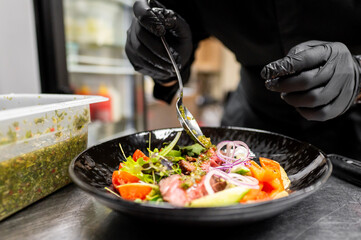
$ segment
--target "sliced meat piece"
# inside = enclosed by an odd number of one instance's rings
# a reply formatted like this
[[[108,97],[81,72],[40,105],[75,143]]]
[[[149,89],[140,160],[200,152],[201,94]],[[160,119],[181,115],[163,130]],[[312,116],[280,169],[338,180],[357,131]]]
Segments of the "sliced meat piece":
[[[209,171],[210,163],[209,159],[208,161],[203,161],[200,167],[201,167],[201,169],[207,172]]]
[[[216,192],[221,191],[225,189],[227,185],[227,182],[226,181],[222,181],[220,178],[213,175],[210,180],[210,184],[214,192]]]
[[[193,165],[189,162],[184,160],[180,160],[178,163],[181,169],[183,174],[188,175],[193,171],[195,170],[195,166]]]
[[[195,184],[191,187],[186,190],[180,187],[182,182],[181,180],[181,176],[177,175],[173,175],[169,177],[161,180],[159,184],[160,189],[163,199],[173,205],[178,206],[184,206],[188,203],[193,200],[204,196],[208,194],[204,186],[204,182],[205,176],[199,182]]]
[[[210,166],[212,167],[216,167],[221,165],[222,164],[222,160],[218,158],[218,157],[214,149],[209,149],[207,154],[211,155],[210,156],[209,158],[210,162]]]
[[[180,187],[181,181],[181,177],[178,175],[173,175],[171,176],[161,180],[159,184],[160,191],[164,200],[176,206],[184,206],[188,201],[186,191]]]
[[[196,162],[197,159],[193,157],[187,156],[186,155],[186,160],[190,162]]]
[[[204,196],[208,194],[204,186],[204,181],[205,177],[202,177],[201,181],[193,185],[193,186],[186,190],[187,194],[188,201],[192,201],[193,200]]]

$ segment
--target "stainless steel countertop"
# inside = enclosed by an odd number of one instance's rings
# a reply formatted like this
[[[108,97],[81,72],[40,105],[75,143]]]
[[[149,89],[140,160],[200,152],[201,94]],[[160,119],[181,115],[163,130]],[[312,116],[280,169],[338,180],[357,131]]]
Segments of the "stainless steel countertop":
[[[181,235],[183,239],[214,239],[218,237],[222,239],[315,239],[319,240],[326,239],[361,239],[361,188],[334,177],[331,177],[323,188],[286,212],[267,220],[247,225],[223,227],[192,226],[187,225],[135,219],[129,216],[114,211],[102,205],[73,184],[67,186],[26,208],[12,216],[0,222],[0,239],[10,240],[17,239],[78,239],[178,239]]]

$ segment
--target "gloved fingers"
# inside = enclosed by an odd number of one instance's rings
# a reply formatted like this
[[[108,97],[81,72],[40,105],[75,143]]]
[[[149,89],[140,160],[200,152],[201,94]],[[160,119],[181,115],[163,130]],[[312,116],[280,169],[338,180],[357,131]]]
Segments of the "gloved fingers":
[[[161,59],[160,59],[151,52],[147,52],[145,53],[146,49],[142,47],[141,43],[134,40],[136,37],[133,31],[128,31],[127,41],[125,50],[128,57],[133,66],[134,66],[135,70],[152,77],[156,77],[160,79],[166,79],[173,75],[172,68],[170,64],[165,62]],[[144,56],[138,52],[141,47],[141,51],[146,54],[145,56]]]
[[[297,74],[286,77],[281,77],[279,78],[266,80],[265,85],[267,89],[272,91],[279,92],[283,92],[287,93],[301,91],[305,91],[327,83],[332,77],[334,73],[334,65],[326,63],[323,67],[321,67],[301,72]]]
[[[172,34],[172,35],[176,37],[176,39],[181,39],[179,40],[187,39],[187,40],[191,38],[191,31],[190,27],[186,21],[180,16],[175,14],[173,18],[166,18],[169,19],[173,19],[173,21],[172,22],[168,24],[166,29],[170,31]]]
[[[135,56],[134,53],[130,54],[131,52],[131,50],[127,50],[128,57],[135,70],[145,75],[147,75],[155,79],[164,80],[165,80],[171,77],[171,76],[168,71],[164,71],[166,70],[156,68],[156,67],[148,62],[147,62],[140,58],[135,58],[136,54]]]
[[[316,46],[297,53],[288,55],[283,58],[273,62],[267,65],[262,69],[261,74],[262,78],[267,79],[273,79],[275,78],[289,75],[321,66],[325,63],[329,57],[331,53],[331,48],[327,45],[318,45]]]
[[[338,116],[329,117],[329,113],[332,108],[332,106],[330,105],[324,105],[326,106],[322,106],[314,108],[296,108],[297,112],[306,119],[308,120],[319,121],[325,121],[332,118]]]
[[[162,23],[166,30],[171,29],[173,28],[176,23],[177,19],[177,16],[173,10],[168,9],[160,7],[153,7],[152,10],[153,12],[158,18]]]
[[[147,44],[140,41],[143,38],[138,36],[140,32],[144,32],[150,37],[155,39],[147,39],[152,41],[155,43],[152,45],[157,46],[158,44],[159,51],[165,52],[164,47],[161,46],[160,39],[151,34],[144,30],[137,23],[133,21],[131,27],[127,33],[127,38],[126,49],[129,53],[133,53],[138,58],[144,59],[142,61],[148,62],[156,67],[160,68],[160,70],[164,70],[169,71],[171,66],[172,66],[170,60],[166,56],[162,56],[158,52],[151,48],[146,46]]]
[[[290,49],[287,55],[291,55],[296,54],[300,52],[304,51],[316,46],[329,43],[329,42],[314,40],[309,40],[311,41],[304,42],[299,44],[295,46]]]
[[[164,80],[166,80],[172,77],[169,73],[159,69],[154,69],[154,67],[150,64],[147,62],[145,62],[141,59],[133,60],[135,59],[130,59],[133,66],[135,70],[145,75],[147,75],[155,79]]]
[[[169,46],[171,52],[181,71],[183,66],[186,66],[191,56],[193,48],[190,29],[186,21],[171,10],[167,9],[156,1],[150,1],[142,0],[136,2],[133,7],[135,17],[133,19],[132,24],[127,33],[128,34],[126,46],[125,50],[130,61],[136,70],[155,79],[163,83],[168,81],[176,75],[167,52],[164,47],[160,37],[164,36]]]
[[[168,43],[173,56],[176,62],[180,65],[180,69],[185,63],[185,62],[189,57],[190,51],[183,52],[182,55],[186,57],[182,60],[179,53],[172,47],[175,46],[181,49],[183,44],[191,44],[191,36],[189,27],[187,23],[179,17],[178,17],[175,25],[168,31],[172,33],[164,36]],[[167,62],[171,65],[171,61],[159,37],[156,36],[148,31],[143,30],[142,26],[138,24],[134,24],[134,31],[137,37],[137,41],[141,42],[149,51],[153,52],[153,54]]]
[[[334,100],[327,104],[313,108],[308,108],[304,107],[296,108],[296,109],[304,118],[308,120],[321,121],[325,121],[336,117],[343,113],[347,108],[346,106],[345,108],[344,100],[338,97],[334,99]],[[345,95],[349,94],[347,89],[343,89],[341,95]]]
[[[343,112],[336,109],[344,108],[348,106],[352,98],[354,92],[355,86],[355,81],[352,81],[353,76],[348,76],[347,74],[348,70],[346,73],[340,70],[337,70],[337,66],[333,65],[333,60],[329,60],[314,79],[325,79],[324,83],[310,90],[296,92],[286,93],[282,93],[282,98],[289,104],[295,107],[302,107],[313,108],[318,107],[323,105],[327,105],[333,102],[333,106],[337,107],[332,111],[338,111],[338,115]]]
[[[159,37],[165,35],[166,31],[164,24],[152,10],[148,4],[149,3],[145,0],[139,0],[141,1],[136,1],[133,6],[133,11],[135,16],[138,20],[141,25],[150,32]]]
[[[146,31],[138,24],[133,22],[132,24],[133,30],[130,34],[130,42],[133,46],[134,47],[137,47],[137,53],[145,58],[152,59],[152,60],[157,59],[161,60],[166,63],[170,66],[171,62],[167,53],[159,37],[156,36],[147,31]],[[135,46],[135,43],[140,43]]]
[[[171,30],[171,31],[175,37],[180,38],[189,38],[190,36],[190,28],[186,21],[180,16],[176,14],[173,10],[168,9],[163,5],[157,1],[153,0],[149,3],[152,8],[152,10],[154,13],[160,20],[164,25],[166,30]]]
[[[283,93],[281,94],[281,98],[289,104],[295,107],[303,107],[312,108],[328,104],[329,103],[337,97],[339,93],[338,89],[336,90],[330,86],[326,85],[328,86],[324,86],[301,92]]]
[[[151,8],[146,0],[136,1],[133,7],[134,14],[137,19],[142,26],[150,32],[158,37],[164,36],[168,30],[176,31],[177,37],[186,35],[190,33],[184,30],[183,29],[185,24],[188,26],[182,18],[176,15],[176,13],[172,10],[164,8],[164,6],[159,3],[155,1],[151,1],[151,5],[156,7]]]

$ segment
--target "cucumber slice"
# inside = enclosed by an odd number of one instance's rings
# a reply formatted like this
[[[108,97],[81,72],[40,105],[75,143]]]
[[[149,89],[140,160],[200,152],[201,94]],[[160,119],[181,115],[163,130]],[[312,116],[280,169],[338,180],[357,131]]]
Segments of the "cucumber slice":
[[[241,187],[235,187],[233,188],[225,189],[225,190],[209,195],[194,200],[190,202],[189,207],[215,207],[226,206],[234,204],[238,204],[239,202],[250,189],[249,188]]]
[[[246,167],[241,164],[237,165],[233,167],[232,166],[231,173],[237,173],[243,175],[248,175],[250,173],[250,169]]]

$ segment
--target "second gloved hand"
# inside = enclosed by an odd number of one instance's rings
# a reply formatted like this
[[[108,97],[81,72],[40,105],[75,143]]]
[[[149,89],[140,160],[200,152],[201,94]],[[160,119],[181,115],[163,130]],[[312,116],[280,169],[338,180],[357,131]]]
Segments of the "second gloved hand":
[[[324,121],[337,117],[347,111],[353,103],[358,93],[360,80],[360,66],[344,44],[337,42],[308,41],[300,44],[291,49],[285,58],[280,59],[265,66],[262,70],[261,74],[262,78],[267,79],[266,86],[269,90],[273,91],[280,92],[283,100],[295,107],[298,112],[305,118],[309,120]]]
[[[166,84],[175,80],[176,75],[170,60],[159,37],[164,36],[169,45],[173,55],[182,75],[189,75],[190,67],[190,60],[193,48],[190,28],[183,18],[171,10],[163,8],[157,1],[150,1],[151,7],[146,0],[136,1],[133,7],[134,14],[135,16],[127,33],[126,53],[130,61],[136,70],[143,74],[151,77],[157,82],[161,84]]]

